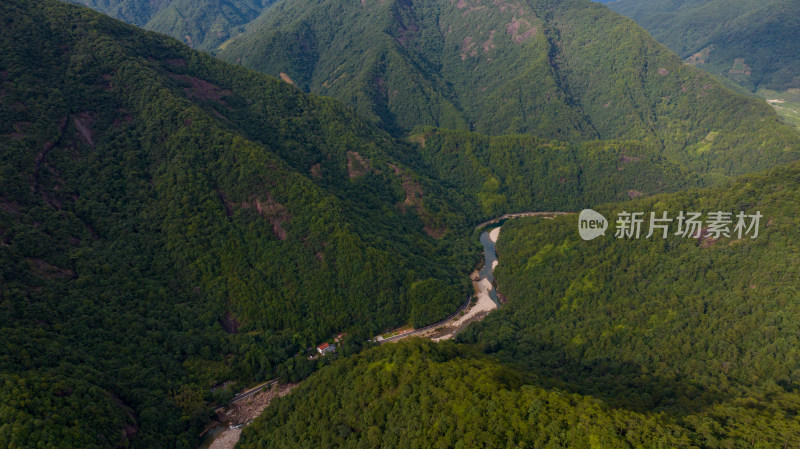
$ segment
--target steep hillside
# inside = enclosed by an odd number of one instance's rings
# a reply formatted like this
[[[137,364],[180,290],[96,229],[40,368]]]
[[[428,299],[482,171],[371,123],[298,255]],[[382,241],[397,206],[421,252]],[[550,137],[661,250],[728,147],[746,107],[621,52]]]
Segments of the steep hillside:
[[[505,224],[498,247],[500,262],[496,274],[498,289],[508,300],[508,304],[464,335],[463,341],[478,343],[485,351],[551,380],[553,385],[594,396],[619,407],[663,412],[675,416],[698,414],[693,427],[706,420],[708,428],[703,447],[755,447],[777,447],[800,444],[800,427],[797,420],[797,375],[800,310],[796,301],[800,249],[797,236],[800,195],[800,165],[796,164],[763,175],[748,176],[722,189],[695,190],[598,208],[612,223],[604,238],[586,242],[579,238],[575,216],[547,222],[521,219]],[[701,238],[663,237],[659,229],[653,238],[646,239],[650,211],[676,219],[680,211],[704,213]],[[735,233],[736,218],[732,216],[731,237],[709,235],[712,226],[707,213],[716,211],[762,213],[757,239]],[[616,215],[622,211],[647,213],[640,239],[614,238]],[[730,445],[712,445],[712,438],[721,442],[730,439]],[[679,224],[672,222],[670,232],[676,232]]]
[[[393,30],[377,49],[395,49],[419,84],[391,78],[392,87],[415,86],[443,101],[431,101],[431,124],[501,132],[524,129],[563,141],[521,135],[490,137],[465,130],[419,128],[403,143],[333,99],[310,96],[284,81],[215,60],[168,37],[136,29],[88,9],[51,0],[5,0],[0,6],[0,386],[0,447],[107,448],[192,448],[210,415],[210,406],[228,399],[241,385],[274,377],[297,382],[336,356],[308,360],[306,349],[345,331],[340,357],[360,351],[366,339],[389,327],[430,323],[454,311],[471,291],[467,275],[480,257],[471,227],[493,214],[520,208],[578,209],[584,205],[684,188],[704,182],[696,173],[736,173],[795,158],[796,140],[767,109],[732,95],[700,73],[688,69],[625,20],[618,29],[642,37],[646,60],[665,71],[623,65],[620,73],[636,72],[638,82],[587,77],[590,42],[618,18],[585,3],[524,6],[454,3],[434,29],[415,16],[401,32],[377,14],[371,24]],[[623,343],[619,353],[587,352],[588,368],[563,349],[568,366],[598,378],[561,374],[547,351],[526,354],[538,315],[512,303],[497,314],[521,330],[511,341],[493,318],[467,338],[503,359],[515,353],[518,365],[542,376],[537,378],[455,346],[402,345],[343,360],[318,376],[246,434],[246,444],[373,445],[375,438],[395,447],[412,439],[420,448],[441,437],[441,444],[500,444],[514,428],[527,445],[638,447],[644,445],[730,447],[743,442],[796,443],[791,339],[769,340],[794,324],[790,295],[796,249],[785,236],[796,226],[796,167],[735,184],[736,208],[761,205],[774,219],[760,241],[749,243],[706,242],[691,261],[666,261],[683,276],[679,283],[706,294],[703,285],[736,281],[735,302],[709,296],[724,315],[700,323],[720,332],[682,356],[666,351],[675,365],[641,364],[671,388],[655,395],[646,378],[612,366],[611,372],[627,383],[615,386],[602,373],[604,360],[632,353]],[[544,60],[523,77],[497,79],[496,89],[535,88],[533,96],[468,95],[468,84],[453,83],[447,70],[416,69],[430,63],[421,47],[459,30],[458,17],[482,28],[479,12],[492,7],[500,19],[491,45],[463,55],[451,47],[452,64],[475,64],[452,70],[479,87],[477,73],[507,75],[485,63],[502,47],[505,67],[515,68],[520,47]],[[718,357],[730,335],[719,329],[735,314],[747,324],[734,330],[750,337],[738,360]],[[367,11],[429,14],[449,7],[443,3],[362,3]],[[595,121],[592,104],[614,83],[629,101]],[[704,273],[705,249],[736,273],[732,281],[713,271],[700,281],[679,270],[685,266]],[[724,249],[752,250],[755,290]],[[750,309],[739,300],[764,285],[768,300]],[[587,267],[589,263],[552,282],[560,288]],[[287,59],[311,54],[305,39]],[[387,123],[400,127],[399,112],[387,107]],[[359,400],[375,403],[357,423]],[[140,2],[142,15],[167,6]],[[552,328],[546,336],[561,344],[562,328]],[[421,420],[441,416],[440,427],[424,427]],[[459,420],[474,424],[474,434],[454,427]],[[426,117],[411,100],[407,117]],[[315,90],[295,72],[282,76]],[[678,341],[665,338],[653,347],[677,347]],[[309,415],[327,427],[310,432]],[[679,99],[657,97],[668,87]],[[753,320],[777,325],[753,330]],[[499,106],[495,119],[479,113]],[[512,254],[503,237],[500,257]],[[608,65],[625,61],[610,51]],[[575,256],[569,245],[553,253]],[[624,288],[640,288],[635,274]],[[404,412],[388,418],[390,406]],[[618,140],[583,142],[600,136]]]
[[[243,31],[243,26],[259,16],[274,0],[97,0],[66,0],[74,3],[84,5],[134,25],[174,37],[195,48],[208,50],[217,48],[221,43]]]
[[[168,38],[139,30],[83,8],[52,1],[7,0],[0,5],[0,336],[0,447],[113,447],[131,441],[134,447],[190,447],[209,414],[208,403],[231,393],[211,386],[227,380],[250,381],[276,376],[295,380],[308,374],[316,363],[295,355],[338,332],[348,331],[352,347],[381,330],[411,321],[432,322],[454,311],[469,293],[466,274],[479,257],[476,244],[468,240],[470,201],[442,189],[391,156],[408,152],[384,133],[360,121],[334,101],[309,97],[280,81],[211,59]],[[420,282],[431,288],[408,294]],[[459,204],[458,214],[447,205]]]
[[[760,88],[783,90],[800,88],[800,55],[797,44],[800,40],[800,10],[794,0],[699,0],[677,1],[618,0],[607,4],[610,8],[633,19],[688,62],[716,74],[733,80],[753,90]]]
[[[245,448],[296,448],[319,447],[356,448],[370,447],[395,448],[452,448],[501,447],[556,448],[766,448],[789,447],[797,444],[800,428],[794,416],[781,414],[781,408],[796,406],[796,395],[790,400],[773,396],[757,405],[751,399],[720,405],[692,413],[658,413],[634,411],[621,407],[612,407],[598,399],[543,386],[540,379],[486,357],[477,356],[470,348],[446,343],[435,344],[413,341],[383,346],[325,368],[313,376],[290,395],[280,399],[244,431],[240,447]]]
[[[579,239],[574,215],[553,220],[517,219],[504,223],[499,242],[498,288],[509,302],[459,338],[463,344],[407,342],[376,348],[318,371],[290,396],[281,399],[243,432],[243,448],[340,447],[499,447],[706,448],[774,448],[800,445],[797,382],[798,311],[796,300],[799,245],[795,237],[800,196],[800,164],[796,163],[765,174],[747,176],[721,188],[689,191],[598,208],[608,218],[625,211],[701,212],[739,210],[763,214],[757,237],[686,238],[616,239],[614,223],[604,238],[588,242]]]
[[[414,139],[428,144],[400,143],[333,100],[306,95],[284,82],[217,61],[171,39],[128,26],[87,9],[48,0],[11,0],[0,5],[4,22],[0,30],[0,305],[0,364],[2,380],[0,446],[104,447],[131,444],[135,447],[190,447],[209,415],[209,404],[227,399],[240,384],[273,376],[297,381],[321,364],[296,355],[339,332],[348,331],[341,353],[356,352],[364,340],[391,326],[427,324],[453,312],[469,291],[467,273],[479,259],[477,242],[469,241],[473,224],[507,208],[577,208],[591,201],[608,201],[633,188],[648,194],[693,184],[693,177],[634,142],[600,142],[578,146],[520,136],[495,140],[474,134],[425,129]],[[228,389],[210,387],[231,379]],[[453,176],[452,163],[465,178]]]
[[[432,171],[435,178],[465,194],[478,204],[486,217],[495,217],[511,211],[545,210],[550,211],[577,210],[608,202],[679,190],[700,185],[702,181],[697,174],[667,160],[651,148],[634,141],[598,141],[575,144],[539,139],[525,135],[491,137],[470,132],[435,129],[420,129],[409,138],[418,143],[420,157]]]
[[[492,134],[528,133],[541,137],[576,141],[598,139],[634,139],[664,151],[662,155],[700,171],[733,174],[767,167],[797,158],[798,137],[766,104],[731,93],[707,73],[689,67],[633,23],[588,0],[505,2],[487,0],[346,2],[339,0],[286,0],[249,25],[246,33],[225,43],[218,56],[288,80],[305,90],[336,97],[392,130],[405,132],[420,124]]]
[[[452,448],[501,447],[565,448],[625,448],[690,447],[687,430],[661,422],[656,417],[610,408],[594,399],[530,385],[523,374],[484,357],[476,357],[473,352],[449,343],[432,344],[416,341],[386,345],[329,367],[316,374],[289,396],[282,398],[245,430],[240,447],[245,448],[296,448],[319,447],[355,448],[370,447],[395,448]]]

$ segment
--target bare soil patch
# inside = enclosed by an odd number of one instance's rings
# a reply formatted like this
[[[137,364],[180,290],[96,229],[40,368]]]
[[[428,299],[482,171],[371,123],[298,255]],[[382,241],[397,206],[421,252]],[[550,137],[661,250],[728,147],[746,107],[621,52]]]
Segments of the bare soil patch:
[[[283,205],[280,204],[268,193],[266,199],[262,200],[258,198],[254,198],[252,203],[259,215],[268,220],[273,227],[273,233],[281,240],[286,240],[288,235],[287,231],[283,229],[282,224],[288,222],[292,217]],[[242,208],[249,208],[251,203],[242,203]]]
[[[512,41],[518,44],[520,44],[526,41],[536,33],[537,28],[525,19],[521,19],[513,18],[511,22],[506,25],[507,34],[511,35]]]
[[[289,75],[283,72],[280,72],[279,75],[281,79],[282,80],[287,83],[293,85],[295,84],[293,80],[289,77]]]
[[[43,260],[34,258],[27,258],[26,260],[28,261],[34,274],[41,277],[49,279],[70,279],[75,277],[75,273],[71,270],[62,268],[49,264]]]
[[[213,441],[209,447],[209,449],[233,449],[238,442],[241,436],[242,428],[236,428],[234,429],[229,429],[225,430],[222,434]]]
[[[630,199],[634,199],[638,197],[643,196],[643,193],[639,191],[631,189],[627,193]]]
[[[322,178],[321,165],[320,163],[316,163],[310,167],[310,172],[312,177],[318,178]]]
[[[237,318],[230,311],[226,311],[225,315],[220,319],[220,323],[225,331],[229,334],[237,334],[240,324]]]
[[[348,174],[351,179],[353,179],[363,175],[367,173],[371,170],[371,166],[368,160],[366,159],[357,152],[353,151],[346,151],[347,159],[347,164]]]
[[[214,84],[202,79],[187,75],[174,75],[170,75],[175,79],[189,83],[191,87],[186,87],[185,90],[189,97],[205,100],[213,100],[225,104],[221,97],[229,95],[233,92],[229,90],[223,90]]]

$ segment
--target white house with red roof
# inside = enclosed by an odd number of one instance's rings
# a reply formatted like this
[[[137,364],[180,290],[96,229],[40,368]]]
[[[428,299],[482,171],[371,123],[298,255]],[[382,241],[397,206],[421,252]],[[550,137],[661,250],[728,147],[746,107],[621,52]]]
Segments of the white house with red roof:
[[[325,355],[325,354],[334,352],[336,348],[335,345],[326,342],[317,346],[317,350],[320,354]]]

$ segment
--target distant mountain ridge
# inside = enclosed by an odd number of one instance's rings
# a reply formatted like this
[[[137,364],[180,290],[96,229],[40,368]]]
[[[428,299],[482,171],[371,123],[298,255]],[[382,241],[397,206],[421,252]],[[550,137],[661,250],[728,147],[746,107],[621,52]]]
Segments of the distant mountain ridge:
[[[140,27],[172,36],[195,48],[207,50],[214,49],[226,40],[243,30],[241,27],[257,17],[266,8],[275,0],[66,0],[73,3],[84,5],[111,16]]]
[[[468,274],[480,257],[480,246],[472,237],[472,226],[505,207],[577,208],[590,202],[616,199],[632,190],[647,194],[690,186],[696,176],[638,143],[609,141],[575,145],[524,136],[492,138],[469,132],[424,129],[410,142],[400,141],[332,99],[305,94],[283,81],[214,59],[171,38],[138,29],[86,8],[50,0],[7,0],[0,7],[0,217],[0,447],[192,447],[211,416],[209,406],[227,400],[242,384],[274,377],[298,382],[328,360],[308,360],[304,351],[340,332],[349,334],[338,346],[339,354],[352,354],[379,331],[402,325],[423,326],[455,311],[471,290]]]
[[[800,10],[796,1],[790,0],[689,0],[681,1],[617,0],[606,4],[612,9],[635,20],[655,37],[688,61],[721,76],[729,78],[753,90],[760,87],[781,90],[800,87]]]
[[[248,25],[248,31],[220,46],[219,57],[290,81],[306,91],[333,96],[391,130],[406,132],[421,124],[495,135],[519,133],[571,141],[602,139],[634,139],[658,149],[669,158],[697,170],[729,175],[766,167],[796,158],[797,134],[783,124],[766,104],[732,93],[707,73],[690,68],[635,24],[588,0],[506,2],[485,0],[383,1],[346,2],[339,0],[285,0]]]

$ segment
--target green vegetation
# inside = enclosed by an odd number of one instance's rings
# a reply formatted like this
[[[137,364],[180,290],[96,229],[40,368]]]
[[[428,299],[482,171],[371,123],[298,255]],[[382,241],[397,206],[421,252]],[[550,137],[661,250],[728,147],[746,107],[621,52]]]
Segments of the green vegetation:
[[[650,196],[719,182],[724,177],[796,160],[800,139],[767,105],[733,94],[708,75],[687,67],[633,24],[583,0],[515,4],[483,1],[384,2],[288,1],[255,23],[245,37],[226,41],[225,57],[291,80],[298,86],[219,61],[164,36],[145,32],[87,9],[50,0],[5,0],[0,5],[0,444],[8,448],[194,447],[211,409],[246,384],[275,377],[296,382],[322,369],[245,431],[243,447],[467,447],[515,444],[521,447],[777,447],[798,445],[796,266],[799,165],[745,178],[724,188]],[[405,343],[362,351],[368,338],[395,327],[427,325],[457,310],[471,289],[467,274],[480,258],[472,226],[503,212],[543,209],[569,210],[643,196],[624,208],[761,210],[766,216],[761,239],[750,241],[577,241],[573,219],[510,222],[500,241],[499,288],[511,301],[462,337],[473,345]],[[213,48],[267,3],[125,2],[91,4],[138,24],[169,32],[199,47]],[[309,361],[305,350],[343,331],[348,334],[334,355]],[[354,108],[303,93],[302,89],[337,97]],[[389,134],[410,131],[404,143]],[[599,208],[608,214],[624,206]]]
[[[0,5],[0,255],[0,447],[105,447],[131,444],[135,447],[191,447],[209,414],[208,403],[229,398],[231,390],[211,392],[210,387],[227,379],[248,382],[277,376],[295,382],[315,369],[314,362],[294,355],[342,330],[349,334],[340,351],[346,354],[379,331],[406,323],[430,323],[455,311],[470,291],[466,274],[480,256],[463,215],[470,210],[470,201],[438,186],[391,156],[409,151],[331,100],[308,97],[280,81],[211,59],[163,36],[143,32],[89,10],[51,1],[9,0]],[[458,214],[447,205],[460,204]]]
[[[346,356],[382,330],[405,324],[420,326],[443,318],[460,306],[470,288],[466,274],[479,258],[479,246],[470,237],[471,225],[499,211],[501,206],[575,208],[589,201],[610,201],[632,188],[647,194],[692,185],[697,179],[633,142],[572,145],[523,137],[489,138],[474,134],[422,129],[427,145],[401,144],[332,100],[307,96],[283,82],[216,61],[164,37],[143,32],[90,11],[59,3],[16,0],[1,5],[5,24],[0,31],[0,117],[2,121],[0,205],[0,302],[2,383],[0,443],[9,446],[101,447],[130,444],[136,447],[190,447],[209,415],[208,405],[226,399],[244,383],[276,376],[296,382],[330,359],[312,362],[295,355],[341,331],[349,333],[339,352]],[[513,156],[518,147],[531,152],[517,165]],[[228,379],[239,382],[212,392],[212,386]],[[570,167],[577,162],[586,165],[580,174]],[[465,178],[453,177],[452,163]],[[463,146],[472,155],[452,153]]]
[[[195,48],[209,50],[214,49],[231,37],[244,31],[244,25],[257,17],[272,4],[274,0],[163,0],[159,1],[141,0],[66,0],[70,2],[84,5],[134,25],[174,37]]]
[[[700,434],[701,447],[780,447],[799,444],[797,354],[800,314],[796,299],[800,248],[797,231],[800,199],[800,165],[794,164],[765,174],[747,176],[723,188],[682,192],[597,208],[613,222],[619,211],[668,212],[673,219],[680,211],[760,211],[763,215],[758,238],[687,238],[616,239],[612,228],[604,237],[587,243],[579,239],[574,216],[550,221],[519,219],[505,224],[497,249],[501,262],[496,272],[499,290],[509,299],[508,304],[465,333],[461,341],[478,343],[485,351],[549,380],[548,384],[599,398],[613,406],[660,413]]]
[[[686,0],[682,1],[618,0],[607,4],[610,8],[633,19],[684,59],[715,74],[728,78],[745,86],[754,91],[758,88],[781,90],[800,87],[800,55],[797,51],[797,43],[800,39],[800,11],[793,0]],[[736,59],[744,59],[738,65]]]
[[[524,135],[489,137],[470,132],[427,129],[421,129],[410,138],[420,144],[420,156],[434,171],[434,176],[445,184],[472,197],[487,219],[512,211],[544,210],[549,211],[578,210],[601,203],[693,187],[702,183],[698,176],[670,162],[638,142],[597,141],[574,144],[538,139]]]
[[[794,88],[782,92],[761,88],[756,91],[756,95],[770,103],[776,111],[786,122],[791,124],[800,129],[800,89]]]
[[[451,1],[447,0],[425,1],[344,2],[340,0],[286,0],[251,23],[245,33],[225,43],[219,57],[276,76],[285,74],[301,89],[339,99],[360,113],[395,133],[408,132],[418,125],[473,131],[494,135],[522,133],[576,143],[587,140],[636,140],[655,149],[671,161],[696,171],[727,175],[768,168],[797,158],[798,136],[763,102],[735,94],[707,73],[688,67],[638,26],[590,0],[501,2],[491,0]],[[706,149],[702,140],[712,131],[719,135]]]
[[[382,346],[327,367],[305,382],[291,395],[277,400],[251,425],[245,428],[240,445],[243,449],[328,447],[349,448],[460,448],[493,447],[565,448],[635,448],[690,447],[686,429],[659,423],[657,417],[607,407],[597,400],[525,384],[523,374],[452,343],[430,344],[418,340]]]
[[[576,234],[574,217],[511,220],[504,225],[498,249],[502,262],[496,271],[500,289],[510,302],[467,331],[459,340],[473,345],[413,341],[382,346],[328,366],[313,375],[291,395],[277,401],[243,433],[242,448],[343,447],[543,447],[613,447],[762,448],[791,447],[800,443],[796,370],[800,312],[794,303],[800,248],[796,236],[800,199],[800,163],[764,174],[748,176],[722,188],[682,192],[597,208],[609,218],[621,210],[686,211],[745,210],[764,214],[758,238],[617,240],[610,231],[605,238],[583,243]]]
[[[276,401],[251,425],[245,428],[240,445],[243,449],[327,447],[352,448],[461,448],[484,447],[573,448],[762,448],[791,447],[799,441],[800,427],[792,413],[784,416],[782,408],[796,408],[798,398],[770,395],[761,401],[743,400],[711,407],[699,413],[675,414],[632,411],[623,407],[612,407],[598,399],[540,385],[540,380],[485,356],[479,356],[469,347],[448,343],[432,344],[418,340],[382,346],[324,368],[310,378],[292,394]]]

